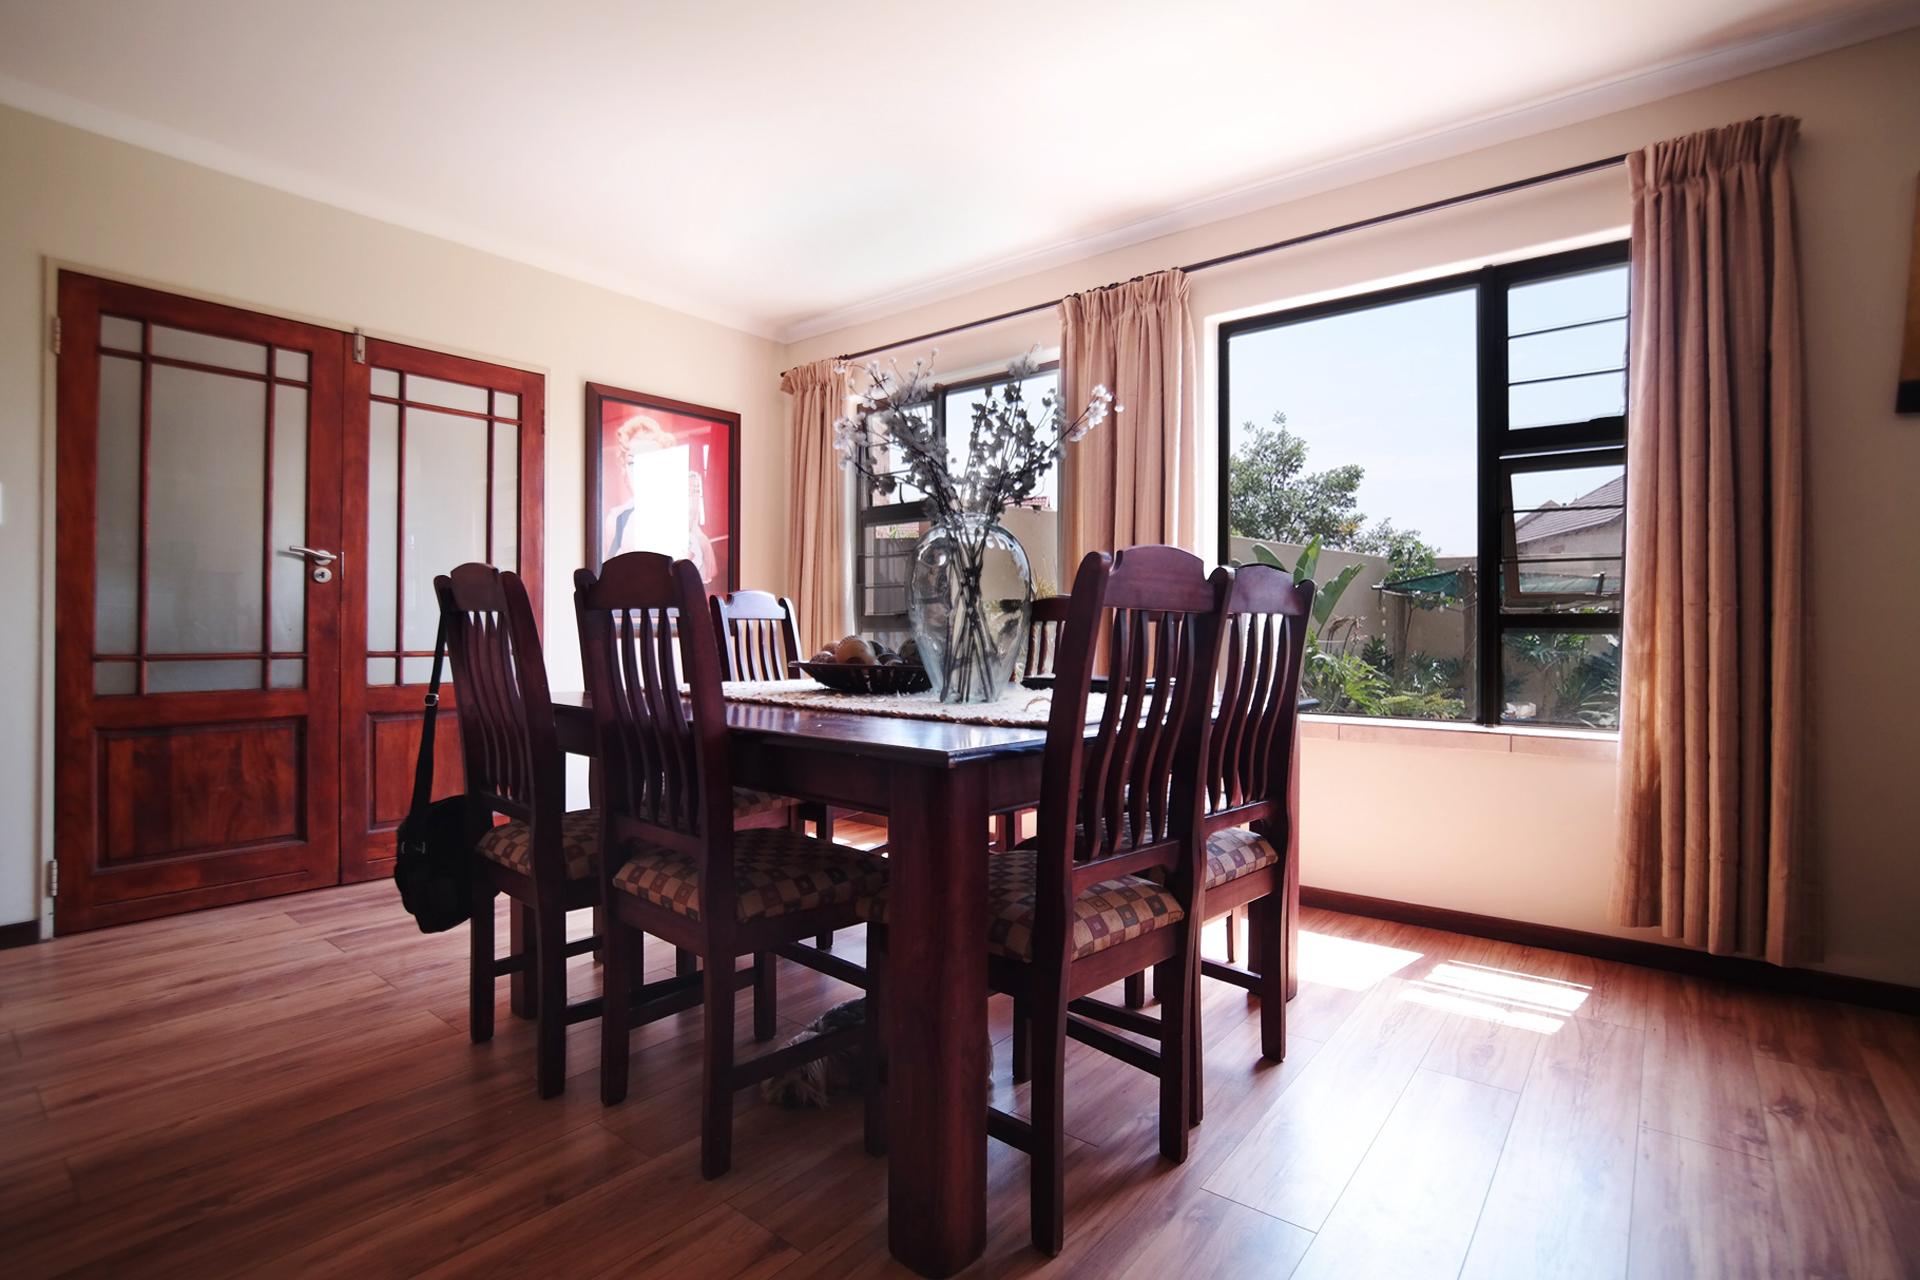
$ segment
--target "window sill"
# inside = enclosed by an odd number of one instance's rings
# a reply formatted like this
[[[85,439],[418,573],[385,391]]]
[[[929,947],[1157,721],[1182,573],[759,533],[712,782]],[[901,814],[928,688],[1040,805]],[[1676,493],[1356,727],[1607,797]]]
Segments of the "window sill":
[[[1518,726],[1499,727],[1403,720],[1373,719],[1303,713],[1300,718],[1301,738],[1364,743],[1383,743],[1486,751],[1562,758],[1612,761],[1618,757],[1618,732],[1608,731]]]

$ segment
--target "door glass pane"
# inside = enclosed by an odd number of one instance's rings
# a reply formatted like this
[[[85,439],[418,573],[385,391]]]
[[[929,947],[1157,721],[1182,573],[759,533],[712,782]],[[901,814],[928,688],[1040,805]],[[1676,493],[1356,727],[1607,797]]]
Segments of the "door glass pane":
[[[393,405],[376,401],[370,404],[369,476],[366,583],[368,628],[367,647],[374,651],[391,651],[396,648],[397,521],[399,489],[398,440],[398,409]],[[380,682],[391,683],[393,676],[391,661]]]
[[[499,417],[515,419],[519,418],[519,398],[517,394],[496,391],[494,397],[494,414]]]
[[[403,659],[401,670],[401,684],[428,684],[431,678],[432,658],[416,656]],[[450,683],[447,665],[443,663],[442,680],[444,685]]]
[[[98,696],[130,695],[136,692],[136,663],[124,662],[95,662],[94,692]]]
[[[150,652],[257,652],[262,638],[263,509],[265,383],[156,364],[152,369],[148,504],[148,647]],[[257,665],[244,686],[258,686]],[[197,678],[227,678],[207,671]]]
[[[399,377],[396,371],[389,369],[374,368],[370,375],[370,393],[375,396],[391,398],[399,398]]]
[[[141,324],[138,320],[102,315],[100,323],[100,341],[102,346],[123,351],[138,353],[142,350]]]
[[[420,650],[432,648],[437,630],[438,607],[432,580],[462,563],[485,560],[487,509],[487,423],[411,407],[407,412],[402,470],[405,490],[403,542],[403,648]]]
[[[150,693],[211,691],[216,690],[257,689],[261,687],[261,663],[255,659],[223,660],[193,660],[152,662],[148,663],[147,688]]]
[[[282,689],[287,688],[300,688],[305,685],[304,659],[276,659],[269,662],[269,687]]]
[[[517,569],[518,501],[518,428],[512,424],[496,423],[492,427],[494,444],[492,509],[493,563],[501,569]]]
[[[280,348],[275,351],[275,377],[304,383],[309,377],[309,356],[304,352]]]
[[[395,683],[397,666],[395,658],[372,658],[367,661],[367,681],[369,685],[391,685]]]
[[[100,391],[96,493],[96,583],[95,650],[100,653],[132,653],[136,650],[139,501],[139,467],[140,365],[136,361],[105,356],[100,359]]]
[[[223,368],[258,374],[266,373],[266,347],[262,344],[240,341],[156,324],[151,328],[152,354]]]
[[[420,403],[484,414],[488,411],[488,393],[485,388],[450,382],[414,374],[408,374],[405,381],[406,400],[410,403]]]
[[[271,626],[273,650],[284,652],[304,651],[307,566],[305,559],[288,554],[288,547],[306,544],[308,393],[304,388],[276,384],[274,433]]]

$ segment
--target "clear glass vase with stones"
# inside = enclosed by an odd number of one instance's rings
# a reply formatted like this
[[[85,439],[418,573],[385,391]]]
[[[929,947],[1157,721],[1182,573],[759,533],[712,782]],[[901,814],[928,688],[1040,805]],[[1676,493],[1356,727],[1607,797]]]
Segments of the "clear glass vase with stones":
[[[994,517],[979,513],[960,513],[934,524],[916,546],[908,603],[909,621],[921,660],[941,701],[949,703],[993,702],[1007,692],[1027,636],[1032,597],[1031,569],[1023,546]]]

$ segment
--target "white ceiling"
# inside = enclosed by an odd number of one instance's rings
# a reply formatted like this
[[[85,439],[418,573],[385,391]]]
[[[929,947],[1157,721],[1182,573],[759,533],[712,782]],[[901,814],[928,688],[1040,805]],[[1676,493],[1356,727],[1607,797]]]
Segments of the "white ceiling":
[[[1920,22],[1920,4],[1871,0],[1369,0],[1333,4],[1286,0],[984,0],[940,5],[861,0],[816,4],[714,0],[0,0],[0,101],[770,336],[791,337],[1261,204],[1373,165],[1415,162]]]

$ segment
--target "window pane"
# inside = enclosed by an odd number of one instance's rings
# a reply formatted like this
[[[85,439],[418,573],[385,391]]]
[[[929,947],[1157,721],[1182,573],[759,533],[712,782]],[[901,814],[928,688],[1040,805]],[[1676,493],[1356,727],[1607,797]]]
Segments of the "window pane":
[[[964,471],[969,455],[973,413],[1001,384],[995,384],[946,394],[943,410],[950,466],[957,476]],[[1058,392],[1058,370],[1049,370],[1021,380],[1021,394],[1031,420],[1045,432],[1041,416],[1041,407],[1044,397]],[[1058,470],[1057,466],[1048,470],[1033,494],[1024,505],[1039,510],[1058,510]]]
[[[919,540],[930,526],[925,521],[867,525],[863,531],[861,551],[864,589],[859,611],[866,617],[905,617],[913,554]]]
[[[1503,721],[1513,723],[1618,729],[1620,694],[1620,633],[1541,630],[1510,631],[1502,635]]]
[[[1509,427],[1516,429],[1581,422],[1625,413],[1628,276],[1625,264],[1518,285],[1508,291]]]
[[[1510,476],[1511,561],[1503,565],[1503,607],[1510,610],[1583,611],[1620,607],[1624,544],[1625,467],[1609,465],[1518,472]]]
[[[1245,563],[1270,557],[1291,568],[1308,542],[1318,537],[1323,548],[1314,576],[1324,594],[1338,593],[1331,615],[1315,635],[1316,654],[1304,683],[1326,712],[1401,718],[1464,719],[1474,714],[1474,567],[1477,548],[1477,409],[1476,294],[1470,287],[1386,305],[1370,306],[1233,335],[1227,343],[1229,483],[1228,516],[1232,558]]]
[[[926,494],[906,481],[907,467],[906,451],[897,444],[889,442],[879,458],[875,459],[875,468],[882,478],[895,477],[897,481],[891,491],[878,484],[869,482],[867,486],[866,502],[869,508],[924,500]],[[915,411],[923,419],[931,416],[931,408]]]

